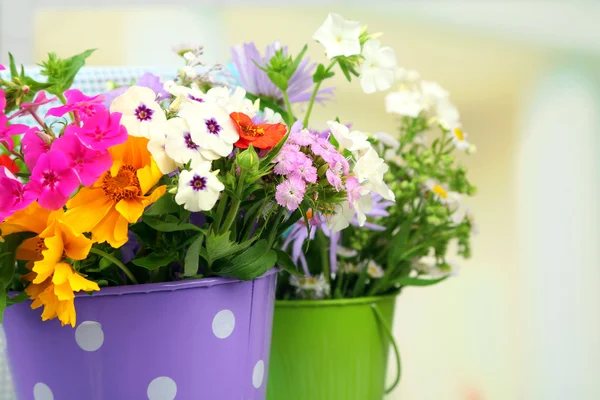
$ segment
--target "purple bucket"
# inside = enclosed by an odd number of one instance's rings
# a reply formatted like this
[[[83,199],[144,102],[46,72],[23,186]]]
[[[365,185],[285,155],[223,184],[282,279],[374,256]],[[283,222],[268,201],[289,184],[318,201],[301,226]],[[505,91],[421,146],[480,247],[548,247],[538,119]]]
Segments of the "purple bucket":
[[[7,354],[18,400],[171,400],[175,399],[246,400],[265,399],[277,270],[272,270],[254,281],[241,281],[224,278],[214,278],[166,283],[104,288],[93,295],[78,295],[76,299],[77,328],[61,327],[57,320],[42,322],[40,310],[31,311],[29,301],[9,307],[5,313],[4,325],[7,341]]]

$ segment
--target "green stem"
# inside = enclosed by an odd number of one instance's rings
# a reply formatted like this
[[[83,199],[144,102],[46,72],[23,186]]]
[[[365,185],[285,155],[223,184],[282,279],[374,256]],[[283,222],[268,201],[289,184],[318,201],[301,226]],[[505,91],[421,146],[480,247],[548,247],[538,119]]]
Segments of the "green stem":
[[[133,283],[137,285],[139,283],[134,276],[128,268],[120,261],[113,256],[101,250],[92,247],[89,252],[98,255],[110,261],[120,268]]]
[[[61,93],[57,93],[57,95],[58,99],[63,103],[64,106],[67,102],[67,101],[63,94]]]
[[[327,238],[323,232],[319,230],[317,233],[320,249],[322,268],[323,273],[328,283],[331,289],[331,276],[329,260],[329,255],[328,248],[329,244]]]
[[[287,91],[282,91],[285,105],[288,116],[288,121],[287,121],[290,126],[295,122],[295,118],[293,114],[291,104],[289,100],[289,95],[288,97]]]
[[[220,234],[227,232],[231,227],[235,219],[238,215],[239,208],[241,203],[241,197],[243,192],[245,188],[245,179],[246,171],[242,168],[238,182],[236,193],[236,198],[232,198],[231,207],[223,224],[220,229]]]
[[[279,225],[280,225],[284,215],[285,209],[281,207],[280,209],[275,216],[274,223],[271,227],[270,225],[271,231],[268,240],[268,248],[270,249],[272,248],[275,241],[279,235],[278,236]]]
[[[215,233],[218,233],[223,216],[228,200],[228,196],[224,191],[219,201],[219,203],[213,224],[214,229],[213,229]]]
[[[307,128],[308,126],[309,119],[315,102],[318,91],[323,81],[322,79],[321,81],[317,82],[314,87],[311,96],[303,123],[304,128]],[[335,65],[337,61],[333,60],[330,64],[326,69],[326,73],[329,72],[331,68]]]

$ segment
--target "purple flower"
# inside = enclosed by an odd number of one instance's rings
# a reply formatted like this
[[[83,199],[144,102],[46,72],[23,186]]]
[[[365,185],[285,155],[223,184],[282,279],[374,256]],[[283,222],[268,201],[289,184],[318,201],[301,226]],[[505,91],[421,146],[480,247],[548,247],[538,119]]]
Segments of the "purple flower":
[[[288,140],[291,142],[296,144],[300,146],[309,146],[314,142],[317,137],[318,136],[311,132],[307,129],[303,129],[303,125],[300,121],[296,121],[292,126],[290,130],[290,135]]]
[[[147,87],[153,90],[157,95],[157,101],[161,101],[165,99],[170,97],[170,95],[164,88],[164,84],[160,81],[160,77],[152,74],[153,73],[146,73],[137,80],[136,85],[138,86]],[[108,108],[113,100],[117,97],[124,93],[130,86],[123,86],[108,92],[103,95],[105,99],[104,103]]]
[[[283,95],[281,90],[274,85],[263,70],[260,69],[256,64],[264,67],[281,47],[279,41],[267,46],[265,51],[265,55],[262,57],[254,43],[246,43],[231,48],[232,58],[233,63],[238,73],[243,87],[249,92],[255,95],[283,100]],[[310,100],[312,90],[314,84],[312,77],[316,64],[310,64],[309,58],[304,58],[291,78],[287,92],[291,103],[306,102]],[[325,88],[319,90],[315,101],[322,102],[328,100],[333,93],[333,88]],[[283,53],[287,56],[287,47],[283,47]]]
[[[276,191],[276,198],[277,202],[280,206],[285,207],[289,210],[292,211],[296,210],[303,199],[306,189],[306,183],[301,179],[295,176],[293,176],[278,185]]]
[[[292,144],[286,143],[283,147],[279,155],[275,159],[276,164],[274,170],[275,173],[281,175],[287,175],[295,171],[296,164],[303,162],[302,157],[307,158],[304,154],[300,152],[299,146]]]
[[[334,163],[334,159],[336,154],[340,155],[335,148],[327,139],[317,138],[311,145],[311,149],[314,154],[323,158],[326,162],[330,164]]]
[[[354,208],[354,204],[360,199],[361,195],[362,188],[357,178],[353,177],[349,177],[346,181],[346,190],[348,197],[348,201],[351,208]]]

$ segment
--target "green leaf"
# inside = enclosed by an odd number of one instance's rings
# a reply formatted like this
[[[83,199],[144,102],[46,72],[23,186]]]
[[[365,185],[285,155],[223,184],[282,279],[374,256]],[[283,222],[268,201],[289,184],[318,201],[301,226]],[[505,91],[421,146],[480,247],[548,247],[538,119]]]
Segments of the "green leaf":
[[[433,279],[426,279],[411,277],[404,277],[392,282],[394,285],[407,286],[421,286],[421,287],[434,285],[443,281],[447,279],[450,276],[444,276],[444,277]]]
[[[254,279],[262,275],[274,266],[277,260],[277,253],[269,249],[266,239],[261,239],[254,245],[247,250],[230,260],[223,260],[214,271],[219,275],[226,276],[235,277],[242,280],[249,280]]]
[[[210,232],[206,239],[206,252],[208,259],[209,266],[219,259],[227,257],[246,249],[257,239],[253,238],[241,243],[235,243],[229,240],[229,232],[220,235]]]
[[[3,319],[3,313],[7,306],[7,293],[3,292],[0,292],[0,324],[2,323]]]
[[[166,266],[173,262],[177,260],[177,256],[173,254],[169,254],[153,252],[146,256],[133,260],[132,263],[137,266],[145,268],[149,270],[153,270],[161,267]]]
[[[14,57],[9,51],[9,67],[11,75],[12,78],[17,77],[19,76],[18,72],[14,58]]]
[[[339,61],[339,65],[346,78],[349,82],[351,81],[351,77],[348,66],[345,61],[344,62],[341,58]]]
[[[76,75],[85,64],[85,61],[96,49],[90,49],[66,59],[61,59],[57,57],[55,53],[48,53],[48,60],[41,65],[42,67],[41,74],[48,77],[48,83],[55,84],[47,91],[56,95],[62,95],[64,91],[70,88]]]
[[[265,169],[269,166],[271,162],[279,153],[284,144],[287,142],[289,136],[289,132],[288,132],[277,145],[270,150],[265,157],[262,158],[260,162],[260,169],[261,171]]]
[[[278,72],[274,71],[267,71],[267,75],[273,84],[283,91],[287,91],[289,83],[289,79],[284,75]]]
[[[364,294],[364,290],[368,276],[368,269],[365,265],[360,272],[360,274],[354,288],[352,295],[354,298],[362,296]]]
[[[319,64],[313,76],[313,82],[318,83],[323,81],[334,76],[335,74],[334,72],[330,71],[328,72],[323,64]]]
[[[198,272],[199,265],[200,251],[204,237],[203,235],[198,235],[196,239],[192,242],[187,252],[185,257],[184,268],[184,277],[188,277],[195,276]]]
[[[167,193],[162,196],[146,211],[145,210],[145,215],[150,216],[160,216],[166,214],[175,213],[180,211],[183,208],[175,202],[174,196],[169,193]]]
[[[24,240],[36,236],[36,234],[31,232],[22,232],[8,235],[4,238],[4,242],[0,242],[0,291],[6,291],[9,287],[13,279],[15,272],[16,262],[15,258],[17,249]]]
[[[205,232],[204,230],[193,224],[182,221],[164,221],[157,217],[144,215],[142,219],[144,223],[145,223],[155,230],[162,232],[172,232],[189,230],[193,230],[201,232]]]
[[[287,252],[280,250],[275,250],[277,257],[277,265],[292,275],[297,276],[302,276],[302,274],[298,271],[297,267]]]
[[[286,72],[288,79],[292,79],[291,78],[294,74],[299,66],[308,48],[309,47],[305,44],[302,50],[301,51],[294,60],[292,64],[291,64],[287,67]]]

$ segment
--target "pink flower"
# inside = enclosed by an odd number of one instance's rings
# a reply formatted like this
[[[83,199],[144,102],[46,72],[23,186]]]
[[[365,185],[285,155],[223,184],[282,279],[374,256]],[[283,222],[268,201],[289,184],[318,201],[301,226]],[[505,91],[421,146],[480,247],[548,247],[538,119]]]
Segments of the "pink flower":
[[[286,175],[291,173],[295,171],[296,165],[303,162],[306,157],[300,150],[299,146],[292,144],[285,144],[279,154],[273,161],[277,163],[274,169],[274,173],[281,175]]]
[[[0,193],[3,193],[0,197],[0,222],[17,211],[26,207],[36,199],[36,196],[29,185],[24,185],[5,167],[0,167]]]
[[[317,179],[317,169],[313,166],[312,162],[309,158],[305,156],[303,162],[296,165],[296,172],[292,173],[302,178],[306,182],[312,183],[316,183]]]
[[[311,145],[311,149],[314,154],[323,158],[324,161],[330,164],[334,162],[334,158],[336,154],[339,154],[335,148],[327,139],[317,138]]]
[[[39,130],[36,128],[32,128],[26,132],[22,139],[21,146],[24,156],[26,164],[30,171],[33,170],[41,154],[49,153],[50,149],[50,144],[41,139],[36,133]]]
[[[61,152],[66,156],[68,164],[77,174],[81,183],[85,186],[89,186],[96,182],[100,176],[110,168],[112,164],[112,159],[107,150],[93,150],[83,145],[77,136],[70,134],[66,134],[55,141],[52,145],[52,151],[57,150]]]
[[[103,104],[104,100],[104,96],[102,95],[91,97],[85,95],[80,91],[76,89],[71,89],[64,92],[64,94],[67,99],[67,105],[51,108],[46,115],[49,115],[59,117],[69,112],[75,112],[79,119],[84,120],[96,114],[97,112],[106,110]]]
[[[33,102],[21,103],[21,110],[11,115],[11,119],[28,113],[33,113],[37,112],[38,108],[43,105],[47,104],[51,102],[56,101],[56,97],[47,98],[45,91],[39,91],[34,98]]]
[[[280,206],[285,207],[289,210],[292,211],[296,210],[303,199],[306,189],[306,185],[304,181],[298,177],[292,176],[287,180],[278,185],[276,191],[276,198],[277,202]]]
[[[72,193],[79,185],[79,181],[76,174],[70,166],[68,158],[65,154],[59,151],[52,151],[48,153],[41,154],[36,165],[32,172],[30,183],[35,192],[39,194],[38,203],[44,208],[52,210],[60,209],[67,201]]]
[[[297,121],[293,125],[290,131],[289,140],[291,142],[297,144],[301,146],[308,146],[316,140],[317,136],[309,131],[308,129],[302,129],[302,122]]]
[[[5,108],[6,104],[6,99],[4,91],[0,89],[0,143],[4,144],[7,149],[12,150],[14,146],[14,143],[11,137],[13,135],[22,134],[30,128],[27,125],[17,124],[8,125],[8,119],[3,112]]]
[[[105,150],[112,146],[126,142],[128,136],[127,131],[124,126],[120,125],[122,113],[111,113],[108,111],[101,111],[84,121],[83,127],[79,127],[75,125],[69,126],[66,130],[67,134],[73,133],[80,139],[82,143],[91,149],[96,150]]]
[[[343,183],[341,177],[341,170],[328,169],[326,172],[326,176],[328,181],[334,188],[338,192],[343,189]]]
[[[4,66],[0,64],[0,71],[5,70],[5,67]]]
[[[359,201],[362,195],[362,188],[357,178],[353,177],[348,177],[346,181],[346,190],[348,197],[348,201],[351,208],[354,208],[354,204]]]

